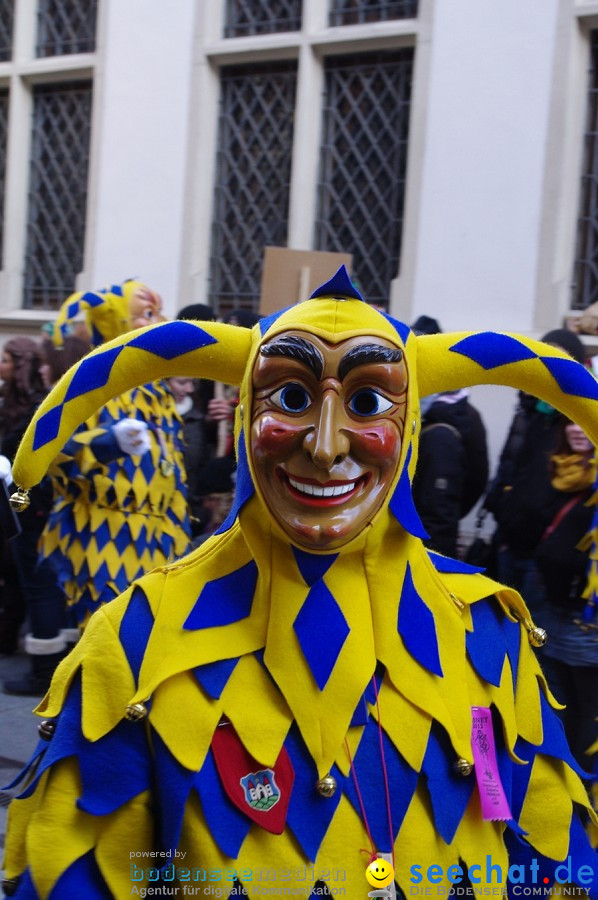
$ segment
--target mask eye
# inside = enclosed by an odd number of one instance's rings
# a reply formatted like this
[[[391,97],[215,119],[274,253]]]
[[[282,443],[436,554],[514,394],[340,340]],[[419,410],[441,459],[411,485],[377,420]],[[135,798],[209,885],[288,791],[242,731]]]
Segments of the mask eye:
[[[311,403],[311,397],[303,386],[297,383],[290,383],[285,385],[271,395],[270,400],[285,411],[292,413],[300,413],[306,410]]]
[[[387,411],[392,408],[393,403],[372,388],[365,388],[357,391],[350,399],[348,404],[350,411],[359,416],[370,416],[379,415]]]

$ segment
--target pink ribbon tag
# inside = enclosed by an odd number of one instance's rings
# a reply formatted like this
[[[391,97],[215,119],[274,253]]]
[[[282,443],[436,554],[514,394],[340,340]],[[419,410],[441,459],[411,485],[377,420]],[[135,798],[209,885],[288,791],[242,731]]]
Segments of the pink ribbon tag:
[[[481,802],[482,817],[485,821],[510,820],[512,816],[506,796],[500,778],[497,761],[491,712],[489,708],[479,707],[472,707],[472,747],[475,773]]]

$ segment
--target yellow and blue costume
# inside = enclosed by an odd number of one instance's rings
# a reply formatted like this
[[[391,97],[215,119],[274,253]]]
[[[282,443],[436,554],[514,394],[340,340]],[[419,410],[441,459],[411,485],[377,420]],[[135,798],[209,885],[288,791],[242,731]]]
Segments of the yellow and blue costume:
[[[580,421],[596,439],[597,384],[590,374],[555,348],[514,335],[486,333],[416,337],[405,325],[367,306],[341,271],[310,300],[261,321],[251,333],[233,326],[179,322],[153,327],[98,349],[64,378],[41,408],[25,438],[14,467],[15,480],[26,489],[37,480],[72,429],[106,397],[128,388],[151,368],[155,375],[190,374],[242,384],[237,426],[238,472],[235,506],[219,532],[187,558],[140,578],[124,595],[95,614],[80,643],[58,669],[49,693],[40,706],[42,740],[20,780],[24,790],[11,807],[6,853],[6,876],[15,898],[128,897],[145,866],[193,884],[197,896],[212,896],[215,882],[231,890],[236,875],[250,895],[259,880],[281,893],[290,882],[316,897],[318,879],[354,898],[367,895],[365,848],[394,855],[396,880],[406,894],[417,884],[447,893],[451,865],[470,867],[476,890],[495,889],[499,866],[504,887],[509,864],[525,883],[553,884],[557,865],[569,858],[574,877],[582,866],[592,896],[598,896],[598,861],[584,832],[592,809],[530,644],[541,639],[519,595],[461,562],[427,551],[409,488],[417,456],[420,395],[486,381],[527,387]],[[404,352],[409,378],[405,432],[398,472],[386,501],[361,533],[333,552],[309,551],[291,542],[264,503],[256,479],[247,432],[252,400],[252,367],[264,342],[288,330],[317,335],[332,345],[357,333],[378,336]],[[491,709],[498,770],[511,815],[501,822],[484,819],[472,764],[472,706]],[[258,807],[261,800],[277,811],[275,826]],[[231,779],[230,754],[246,761]]]
[[[51,562],[78,622],[83,625],[95,610],[120,594],[137,578],[154,568],[182,555],[188,549],[189,533],[181,423],[171,393],[163,382],[157,381],[127,391],[109,400],[80,427],[57,455],[50,468],[54,494],[53,507],[40,541],[40,555]],[[131,330],[131,298],[142,285],[134,280],[101,291],[76,293],[63,304],[55,328],[55,340],[59,344],[74,322],[83,314],[93,343],[99,345]],[[123,455],[111,435],[112,426],[126,418],[140,419],[149,426],[150,448],[143,456]]]

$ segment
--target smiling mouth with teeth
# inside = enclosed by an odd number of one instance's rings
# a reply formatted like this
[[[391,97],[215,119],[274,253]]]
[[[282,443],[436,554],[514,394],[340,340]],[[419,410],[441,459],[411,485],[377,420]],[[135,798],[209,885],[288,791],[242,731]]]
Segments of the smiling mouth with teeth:
[[[324,484],[313,481],[303,481],[281,472],[291,494],[301,501],[310,505],[335,505],[343,502],[354,495],[357,490],[368,476],[362,476],[356,480],[347,482],[331,481]]]

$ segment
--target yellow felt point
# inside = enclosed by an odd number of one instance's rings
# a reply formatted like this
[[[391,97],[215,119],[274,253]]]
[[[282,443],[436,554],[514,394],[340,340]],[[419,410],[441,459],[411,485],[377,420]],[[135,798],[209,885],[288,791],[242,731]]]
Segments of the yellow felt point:
[[[284,740],[293,721],[293,717],[284,699],[259,661],[252,653],[241,658],[231,676],[222,695],[224,713],[231,721],[241,741],[251,756],[266,766],[273,766],[280,752]],[[260,697],[260,703],[255,703],[255,696]]]
[[[527,840],[542,854],[552,859],[563,860],[567,855],[569,844],[569,832],[572,813],[572,802],[568,789],[561,776],[559,761],[541,754],[537,754],[532,765],[532,770],[519,821],[520,825],[527,834]],[[546,810],[550,810],[550,815],[546,816]]]
[[[130,854],[136,850],[153,846],[155,830],[152,813],[152,799],[148,791],[136,797],[124,806],[105,817],[94,853],[96,861],[110,891],[115,898],[130,896],[132,887]],[[162,857],[152,858],[145,857],[135,861],[141,869],[148,868],[157,862],[159,868],[165,861]]]
[[[404,697],[390,682],[386,675],[379,691],[378,703],[382,725],[392,741],[411,768],[419,772],[421,767],[427,746],[432,722],[432,718]],[[378,720],[378,708],[372,707],[372,714]]]
[[[30,819],[35,816],[45,790],[45,785],[50,774],[47,770],[41,776],[37,788],[30,796],[17,800],[10,805],[7,816],[4,868],[4,878],[9,879],[16,879],[27,867],[26,837]]]
[[[183,672],[168,679],[161,684],[152,696],[150,722],[175,758],[190,771],[200,771],[219,720],[222,716],[223,704],[221,700],[215,700],[207,696],[201,688],[192,672]]]
[[[450,887],[446,874],[448,867],[458,861],[458,857],[440,836],[435,827],[428,794],[423,782],[419,781],[400,829],[395,846],[395,876],[405,895],[409,897],[409,890],[414,887],[412,878],[421,876],[421,883],[417,886],[424,891],[431,891],[435,896],[441,885],[429,881],[427,877],[428,868],[432,865],[442,866],[443,878],[441,882],[446,895]],[[415,874],[411,871],[414,864],[420,868]]]
[[[55,763],[45,784],[42,801],[30,823],[27,836],[27,852],[32,879],[40,897],[47,898],[58,879],[73,863],[93,848],[103,827],[103,820],[77,810],[76,801],[81,794],[81,787],[76,757],[70,757]],[[57,843],[55,836],[58,831],[64,838]],[[52,853],[47,852],[47,847],[52,847]]]

